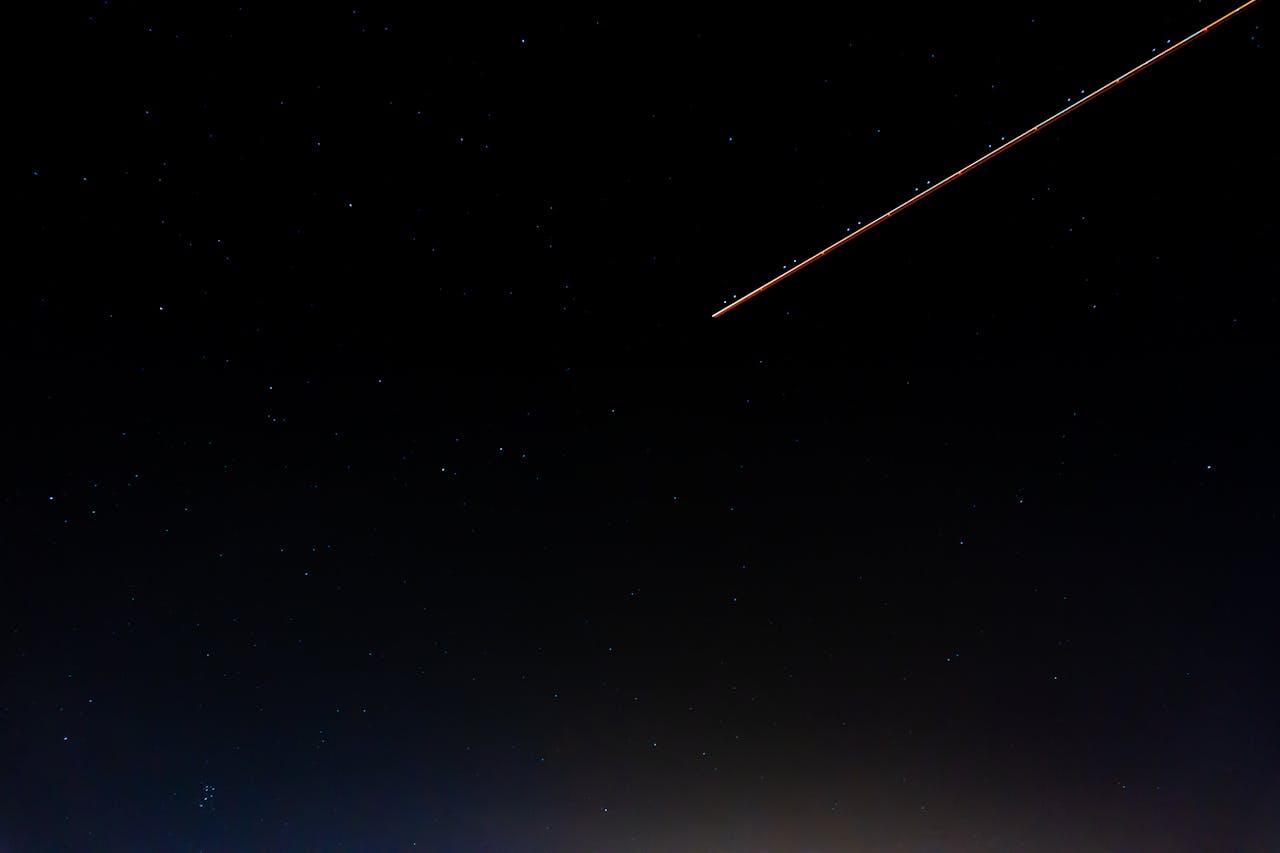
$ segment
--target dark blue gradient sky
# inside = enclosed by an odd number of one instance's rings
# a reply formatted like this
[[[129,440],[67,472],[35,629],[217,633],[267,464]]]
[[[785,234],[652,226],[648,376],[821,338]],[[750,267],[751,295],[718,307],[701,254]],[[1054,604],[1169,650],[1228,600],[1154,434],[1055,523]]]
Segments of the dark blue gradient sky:
[[[0,850],[613,850],[1164,851],[1277,849],[1280,749],[1274,607],[1280,551],[1276,167],[1272,9],[1258,7],[741,309],[712,322],[715,309],[1149,55],[1228,10],[1221,4],[1181,1],[1113,7],[1102,2],[742,13],[440,13],[387,2],[290,10],[231,5],[71,4],[15,28],[23,67],[10,109],[13,239],[0,319],[5,447],[0,520]]]

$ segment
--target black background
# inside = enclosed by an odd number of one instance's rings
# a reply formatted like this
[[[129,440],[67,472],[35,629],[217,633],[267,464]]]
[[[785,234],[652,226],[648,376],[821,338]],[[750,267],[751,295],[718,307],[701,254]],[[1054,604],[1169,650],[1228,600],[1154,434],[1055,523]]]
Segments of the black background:
[[[715,321],[711,311],[1228,10],[1230,5],[1184,1],[1114,5],[1100,2],[748,12],[446,13],[390,3],[311,7],[89,3],[15,25],[7,169],[13,180],[3,310],[4,419],[0,848],[17,850],[486,849],[1267,850],[1279,841],[1280,735],[1274,614],[1280,530],[1275,75],[1265,2],[764,295]]]

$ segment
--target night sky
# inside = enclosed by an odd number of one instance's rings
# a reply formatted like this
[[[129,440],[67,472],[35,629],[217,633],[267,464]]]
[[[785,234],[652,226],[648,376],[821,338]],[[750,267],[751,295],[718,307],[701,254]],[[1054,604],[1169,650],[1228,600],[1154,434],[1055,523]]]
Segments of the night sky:
[[[1230,9],[1231,0],[974,4],[884,4],[835,14],[785,5],[735,13],[458,11],[394,2],[323,5],[120,3],[59,3],[9,29],[7,266],[0,313],[4,458],[0,482],[0,850],[1280,851],[1280,287],[1274,8],[1263,3],[722,319],[711,312]]]

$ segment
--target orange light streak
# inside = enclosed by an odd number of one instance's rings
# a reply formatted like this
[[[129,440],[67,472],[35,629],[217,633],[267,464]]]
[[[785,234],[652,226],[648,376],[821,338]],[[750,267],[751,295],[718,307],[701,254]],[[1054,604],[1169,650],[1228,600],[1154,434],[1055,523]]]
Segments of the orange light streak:
[[[736,299],[714,313],[712,317],[717,318],[759,295],[763,292],[937,191],[1093,100],[1200,37],[1260,1],[1249,0],[1243,4],[1178,42],[1166,48],[1132,69],[988,152],[981,157],[846,235],[834,243],[786,270],[749,293]]]

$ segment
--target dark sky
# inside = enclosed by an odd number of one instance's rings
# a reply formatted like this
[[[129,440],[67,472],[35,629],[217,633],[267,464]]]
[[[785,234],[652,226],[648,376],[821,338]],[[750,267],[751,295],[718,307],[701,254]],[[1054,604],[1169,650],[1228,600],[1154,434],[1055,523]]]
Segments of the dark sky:
[[[785,5],[735,13],[436,11],[429,5],[66,3],[10,30],[8,265],[0,312],[4,462],[0,472],[0,850],[402,850],[1259,851],[1280,849],[1280,392],[1280,273],[1273,8],[1258,6],[743,307],[712,321],[721,305],[1232,8],[1230,2],[1026,2],[1014,8],[889,4],[835,15]]]

